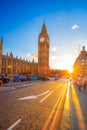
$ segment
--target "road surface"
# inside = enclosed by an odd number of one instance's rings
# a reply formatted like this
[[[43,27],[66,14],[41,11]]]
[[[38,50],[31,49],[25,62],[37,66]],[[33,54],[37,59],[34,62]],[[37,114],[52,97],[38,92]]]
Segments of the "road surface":
[[[60,81],[47,81],[49,82],[39,83],[28,87],[28,86],[21,89],[17,89],[14,91],[10,91],[2,93],[0,93],[0,130],[13,130],[11,129],[18,130],[55,130],[59,130],[61,126],[62,117],[63,113],[64,105],[66,97],[67,88],[68,86],[68,82]],[[16,86],[15,86],[16,88],[18,87]]]

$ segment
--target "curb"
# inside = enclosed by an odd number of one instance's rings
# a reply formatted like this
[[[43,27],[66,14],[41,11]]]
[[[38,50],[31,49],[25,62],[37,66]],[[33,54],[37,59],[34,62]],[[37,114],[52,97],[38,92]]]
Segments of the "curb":
[[[13,86],[10,86],[6,88],[2,86],[2,90],[0,90],[0,93],[3,93],[13,91],[17,89],[25,88],[30,86],[39,84],[46,83],[44,81],[42,82],[37,83],[25,84],[20,84],[19,86],[15,88],[13,84]]]

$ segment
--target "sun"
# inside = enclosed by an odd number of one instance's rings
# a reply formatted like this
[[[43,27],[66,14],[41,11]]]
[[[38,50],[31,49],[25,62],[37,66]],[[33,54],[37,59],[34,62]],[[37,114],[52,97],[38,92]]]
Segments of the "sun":
[[[73,72],[73,68],[71,67],[68,69],[69,73],[72,73]]]

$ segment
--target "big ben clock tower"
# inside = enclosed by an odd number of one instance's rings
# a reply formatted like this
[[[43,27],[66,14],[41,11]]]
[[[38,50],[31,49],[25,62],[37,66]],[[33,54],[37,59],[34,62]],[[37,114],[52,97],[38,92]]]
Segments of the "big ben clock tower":
[[[38,37],[38,73],[41,75],[49,75],[49,52],[50,42],[49,35],[47,33],[47,29],[45,23],[45,21],[42,27],[41,32]]]

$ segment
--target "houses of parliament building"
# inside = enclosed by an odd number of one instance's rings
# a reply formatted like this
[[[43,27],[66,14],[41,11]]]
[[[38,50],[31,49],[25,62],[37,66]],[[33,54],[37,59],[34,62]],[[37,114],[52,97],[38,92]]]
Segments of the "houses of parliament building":
[[[34,58],[31,62],[27,60],[20,58],[22,57],[18,58],[17,55],[15,58],[12,52],[11,51],[9,55],[8,52],[5,56],[3,53],[3,38],[0,38],[0,73],[10,75],[16,75],[22,73],[30,73],[35,75],[39,74],[40,75],[49,75],[49,53],[50,41],[49,36],[47,32],[47,27],[46,29],[45,21],[42,26],[42,28],[40,33],[38,37],[38,62],[37,64],[34,60]]]

